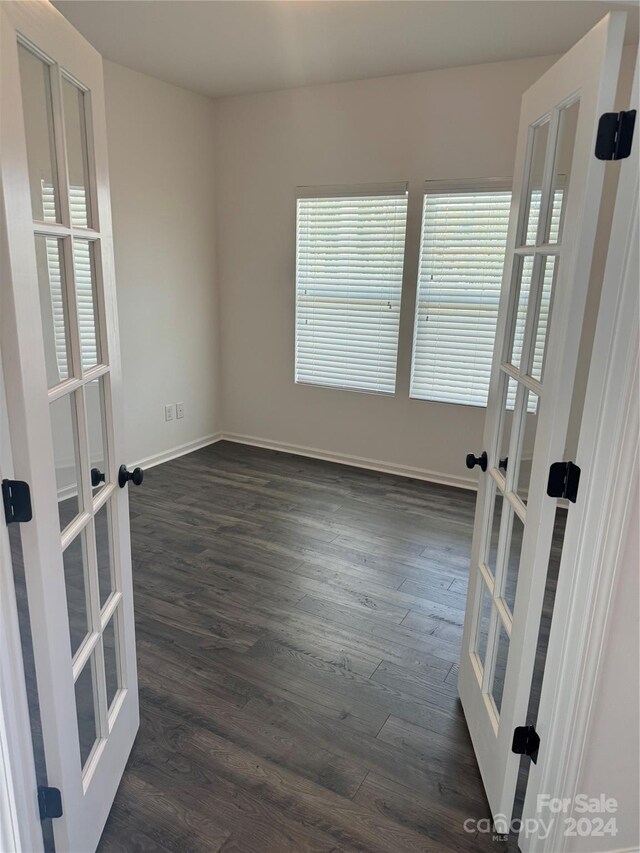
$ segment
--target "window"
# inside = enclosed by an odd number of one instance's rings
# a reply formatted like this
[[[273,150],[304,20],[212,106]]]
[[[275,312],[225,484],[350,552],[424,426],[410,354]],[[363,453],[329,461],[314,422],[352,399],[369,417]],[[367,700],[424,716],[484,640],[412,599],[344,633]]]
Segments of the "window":
[[[305,189],[299,190],[297,205],[296,302],[296,382],[385,394],[395,393],[397,353],[407,210],[407,186],[403,184],[372,187]]]
[[[486,407],[488,395],[511,200],[510,185],[502,181],[482,181],[455,186],[429,182],[424,197],[421,246],[416,307],[410,396],[414,398]],[[555,269],[554,258],[550,257],[544,269],[540,298],[539,319],[531,375],[539,379],[541,375],[547,326],[549,321]],[[523,342],[527,300],[533,257],[523,258],[524,267],[515,324],[513,351],[516,365]],[[563,189],[555,189],[551,215],[551,231],[558,234]],[[541,193],[532,193],[531,208],[537,213],[540,205]],[[507,395],[507,408],[513,409],[515,398],[512,388]],[[529,411],[536,409],[530,401]],[[536,240],[529,235],[527,243]]]
[[[413,358],[410,395],[414,398],[486,407],[505,253],[511,195],[510,185],[486,182],[475,186],[442,188],[437,184],[429,185],[424,197],[421,246],[415,320]]]

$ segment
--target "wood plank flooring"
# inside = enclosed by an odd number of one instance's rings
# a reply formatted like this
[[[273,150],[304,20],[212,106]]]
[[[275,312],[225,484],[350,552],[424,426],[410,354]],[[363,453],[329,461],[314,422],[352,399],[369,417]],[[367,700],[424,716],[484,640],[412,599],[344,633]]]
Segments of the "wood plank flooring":
[[[505,850],[507,846],[463,829],[464,820],[490,816],[456,690],[475,496],[467,492],[229,443],[220,443],[147,471],[142,487],[130,489],[141,716],[141,727],[101,841],[100,851],[218,851],[248,853],[463,851]]]

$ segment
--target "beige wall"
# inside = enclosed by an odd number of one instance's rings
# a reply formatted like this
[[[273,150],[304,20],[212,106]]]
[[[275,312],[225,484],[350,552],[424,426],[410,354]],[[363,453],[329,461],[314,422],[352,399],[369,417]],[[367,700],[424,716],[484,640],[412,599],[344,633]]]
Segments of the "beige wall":
[[[336,454],[368,458],[384,465],[419,470],[454,483],[475,484],[463,463],[467,451],[481,451],[485,409],[410,400],[408,394],[423,180],[512,176],[521,95],[553,62],[549,57],[524,60],[226,99],[216,101],[216,230],[221,301],[221,336],[223,357],[222,410],[224,432]],[[294,384],[295,189],[299,185],[346,184],[409,180],[409,208],[396,396],[388,397]]]
[[[425,179],[506,176],[512,173],[520,95],[554,60],[547,57],[212,101],[109,62],[104,62],[117,281],[127,415],[125,456],[129,462],[166,455],[220,432],[347,457],[365,458],[379,467],[419,472],[454,483],[475,484],[464,465],[465,452],[481,449],[485,409],[409,400],[408,392],[422,186]],[[407,251],[400,332],[398,383],[395,398],[294,385],[294,314],[295,187],[304,184],[377,182],[408,179],[410,188]],[[164,405],[184,401],[185,419],[164,423]],[[587,322],[583,362],[586,367],[594,323]],[[598,290],[596,286],[589,313],[595,317]]]
[[[215,249],[213,211],[214,185],[214,105],[207,99],[106,61],[105,78],[108,142],[126,424],[126,462],[136,462],[206,438],[218,430],[218,312],[215,279]],[[164,423],[164,405],[181,401],[185,404],[185,419]]]

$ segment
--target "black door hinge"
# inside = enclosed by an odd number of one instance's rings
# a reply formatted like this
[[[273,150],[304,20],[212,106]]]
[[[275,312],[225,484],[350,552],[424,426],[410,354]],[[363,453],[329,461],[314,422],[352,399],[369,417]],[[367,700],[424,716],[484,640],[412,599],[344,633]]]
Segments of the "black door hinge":
[[[628,158],[631,152],[636,115],[636,110],[605,113],[600,117],[596,138],[595,155],[597,159],[610,161]]]
[[[514,729],[512,748],[512,752],[516,754],[525,755],[529,756],[534,763],[537,763],[538,752],[540,745],[540,738],[533,726],[521,726]]]
[[[570,462],[559,462],[553,463],[550,467],[547,488],[547,495],[556,498],[564,498],[575,503],[576,501],[581,470],[576,464]]]
[[[23,481],[3,479],[2,482],[2,492],[5,516],[7,524],[18,522],[29,522],[32,518],[32,514],[31,499],[29,485]]]
[[[61,794],[60,790],[54,787],[38,786],[38,800],[40,819],[42,820],[61,817],[63,813]]]

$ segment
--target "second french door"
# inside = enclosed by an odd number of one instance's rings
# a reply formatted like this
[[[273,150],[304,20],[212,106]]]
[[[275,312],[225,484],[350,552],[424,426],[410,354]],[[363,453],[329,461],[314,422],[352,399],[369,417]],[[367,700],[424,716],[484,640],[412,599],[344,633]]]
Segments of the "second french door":
[[[47,1],[0,3],[2,198],[9,274],[2,283],[2,352],[15,479],[29,483],[33,518],[19,523],[35,674],[27,689],[37,694],[48,790],[39,793],[50,812],[57,851],[93,851],[98,843],[139,724],[127,491],[117,477],[122,458],[122,404],[101,57]],[[37,791],[26,791],[23,796],[36,798]],[[54,789],[60,792],[61,810]]]
[[[605,165],[594,154],[599,115],[613,109],[625,27],[625,13],[612,13],[604,19],[525,93],[522,103],[504,277],[484,438],[485,455],[476,458],[484,470],[480,478],[459,678],[459,692],[497,831],[506,832],[512,811],[520,757],[512,749],[515,728],[525,725],[558,497],[548,496],[550,466],[563,459]]]

